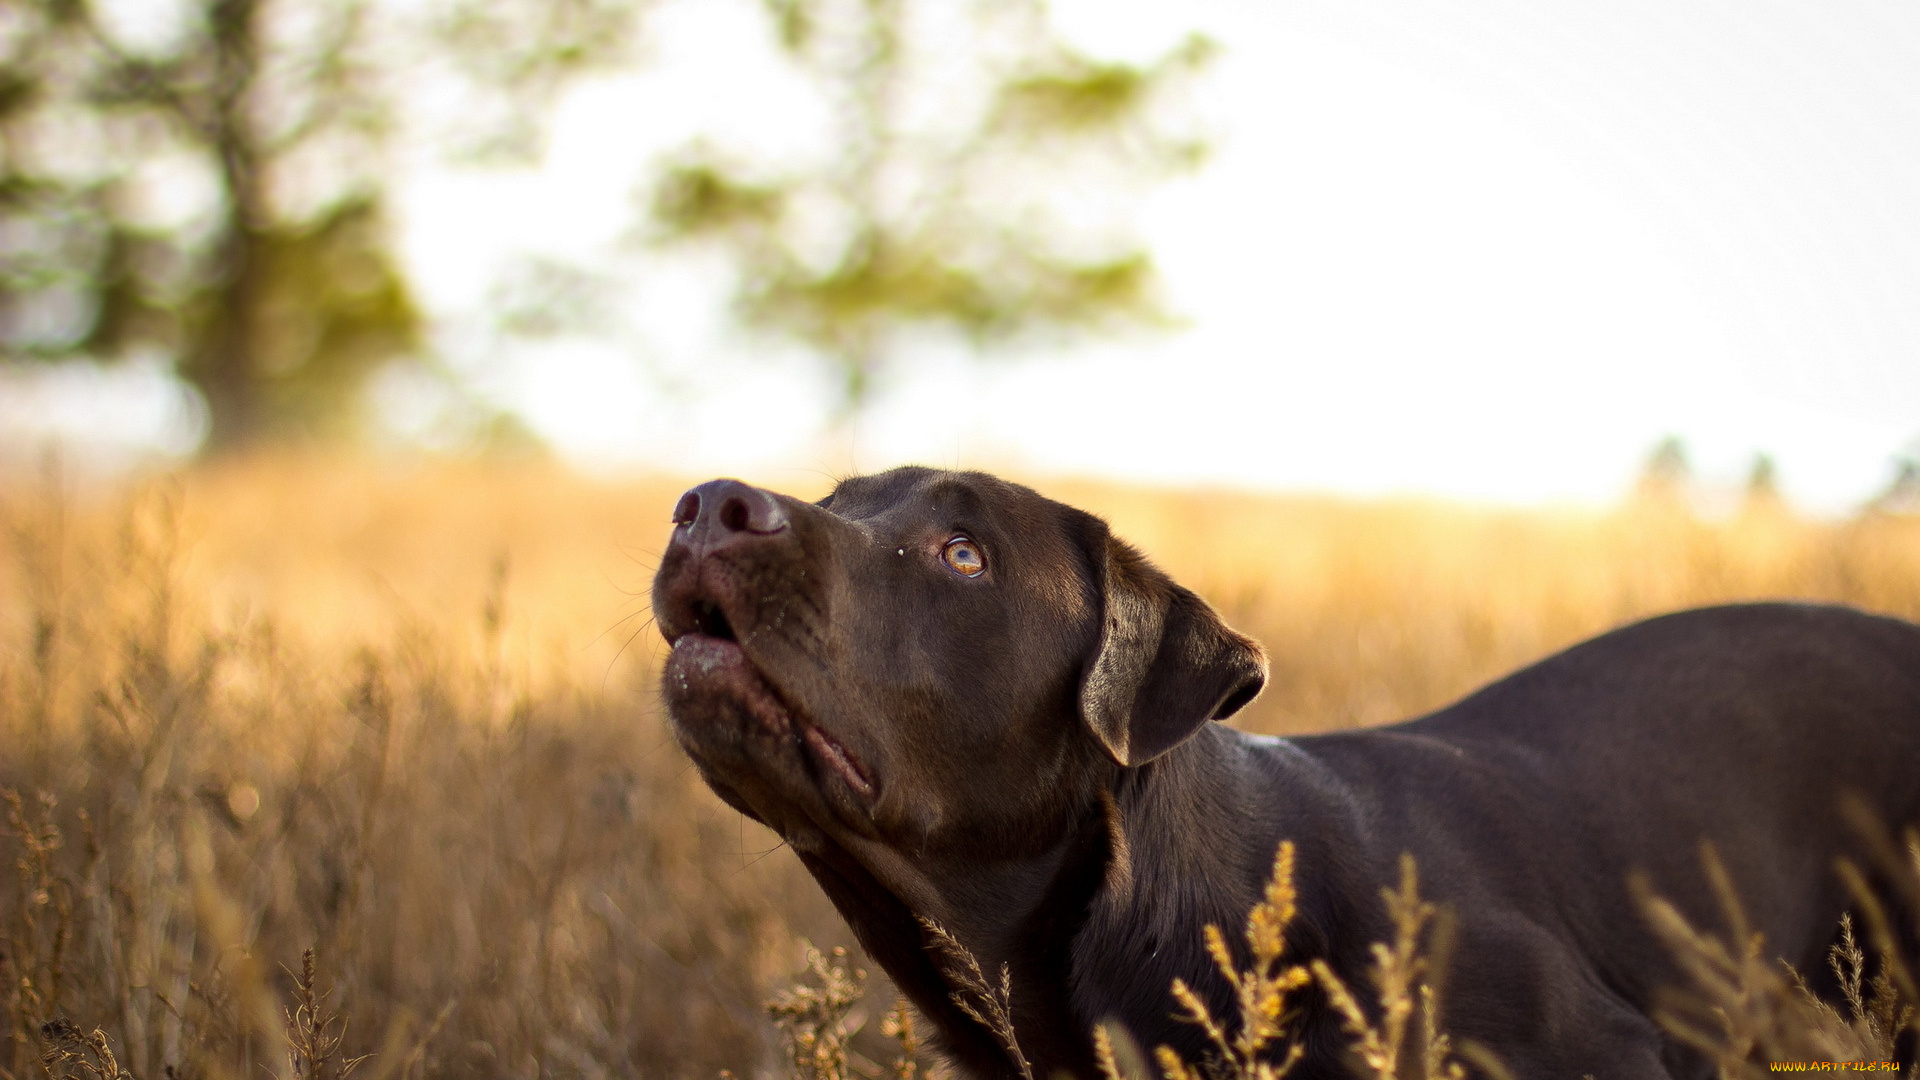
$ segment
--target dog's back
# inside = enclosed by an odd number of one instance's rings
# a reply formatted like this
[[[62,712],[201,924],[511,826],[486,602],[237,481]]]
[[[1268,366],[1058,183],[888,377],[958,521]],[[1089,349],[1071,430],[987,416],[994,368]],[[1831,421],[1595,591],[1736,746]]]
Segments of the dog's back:
[[[1727,928],[1702,863],[1703,843],[1725,864],[1766,950],[1817,976],[1848,898],[1832,868],[1835,857],[1863,852],[1842,804],[1852,799],[1889,827],[1920,822],[1920,627],[1843,608],[1790,604],[1754,604],[1699,610],[1649,620],[1589,641],[1500,681],[1437,713],[1392,728],[1293,740],[1359,799],[1377,851],[1412,851],[1433,894],[1454,906],[1463,920],[1455,996],[1489,998],[1522,967],[1567,966],[1562,983],[1579,980],[1584,966],[1611,991],[1644,1011],[1658,986],[1679,975],[1630,894],[1626,871],[1635,871],[1697,924],[1725,935]]]

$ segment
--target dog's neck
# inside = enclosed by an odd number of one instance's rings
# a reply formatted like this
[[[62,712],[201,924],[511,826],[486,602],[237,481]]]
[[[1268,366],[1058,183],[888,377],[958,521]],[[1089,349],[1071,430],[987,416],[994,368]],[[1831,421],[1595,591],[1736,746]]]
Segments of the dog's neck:
[[[1375,932],[1366,912],[1351,910],[1338,897],[1376,895],[1377,886],[1354,886],[1371,872],[1359,820],[1343,805],[1343,790],[1307,756],[1289,744],[1251,738],[1219,725],[1210,725],[1176,750],[1142,768],[1123,771],[1113,793],[1114,859],[1076,942],[1072,992],[1075,1011],[1089,1022],[1114,1019],[1147,1049],[1166,1044],[1194,1062],[1211,1050],[1201,1029],[1173,1018],[1178,1009],[1170,988],[1177,977],[1199,992],[1220,1021],[1238,1017],[1238,1006],[1202,948],[1204,926],[1219,926],[1238,957],[1248,911],[1261,899],[1281,840],[1296,844],[1298,910],[1288,930],[1286,962],[1300,965],[1321,957],[1346,970]],[[1310,986],[1296,995],[1311,1052],[1322,1029],[1337,1027]]]
[[[1169,1045],[1195,1061],[1206,1051],[1201,1030],[1172,1020],[1171,982],[1178,976],[1207,997],[1219,1016],[1232,1017],[1235,1007],[1200,946],[1205,924],[1220,926],[1232,942],[1268,879],[1279,841],[1292,838],[1300,849],[1301,903],[1289,936],[1292,963],[1324,955],[1342,968],[1353,958],[1329,955],[1329,942],[1371,941],[1360,913],[1345,911],[1331,898],[1354,893],[1345,879],[1356,874],[1359,835],[1330,835],[1325,823],[1350,819],[1325,803],[1339,798],[1303,755],[1294,760],[1285,747],[1261,746],[1228,729],[1211,725],[1181,747],[1144,767],[1115,771],[1111,784],[1085,805],[1063,843],[1042,856],[998,863],[919,861],[915,874],[933,894],[914,898],[883,886],[863,860],[842,849],[802,856],[864,945],[938,1031],[937,1043],[971,1074],[995,1077],[1020,1075],[1006,1041],[961,1008],[956,998],[986,1016],[993,1006],[965,984],[965,961],[926,927],[930,917],[973,957],[988,987],[998,988],[1002,963],[1011,976],[1010,1012],[1018,1046],[1035,1076],[1096,1075],[1091,1038],[1093,1024],[1114,1019],[1146,1047]],[[1290,811],[1272,798],[1277,788],[1300,802]],[[1316,821],[1310,835],[1294,825]]]
[[[1069,995],[1073,942],[1110,863],[1109,834],[1099,805],[1092,805],[1059,845],[1039,855],[984,864],[977,860],[916,855],[910,872],[900,868],[898,853],[834,843],[797,852],[866,949],[935,1028],[934,1043],[969,1074],[984,1077],[1019,1077],[1014,1051],[1003,1034],[980,1021],[1003,1007],[1034,1077],[1049,1077],[1063,1069],[1074,1075],[1093,1076],[1090,1035],[1073,1013]],[[1007,1001],[997,1001],[1003,966],[1012,984]]]

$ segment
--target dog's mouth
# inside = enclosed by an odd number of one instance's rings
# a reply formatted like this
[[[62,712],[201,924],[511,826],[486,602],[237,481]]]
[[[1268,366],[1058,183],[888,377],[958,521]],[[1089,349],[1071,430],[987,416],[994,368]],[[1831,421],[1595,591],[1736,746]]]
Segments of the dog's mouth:
[[[691,607],[695,633],[724,641],[737,643],[738,640],[723,610],[715,603],[705,600],[696,600]]]
[[[701,707],[723,702],[740,712],[760,735],[792,745],[818,783],[830,780],[843,786],[869,807],[878,793],[872,771],[859,757],[803,711],[793,707],[747,655],[723,610],[704,599],[691,605],[691,628],[671,642],[672,649],[663,673],[668,697],[676,714],[691,716],[707,711]]]

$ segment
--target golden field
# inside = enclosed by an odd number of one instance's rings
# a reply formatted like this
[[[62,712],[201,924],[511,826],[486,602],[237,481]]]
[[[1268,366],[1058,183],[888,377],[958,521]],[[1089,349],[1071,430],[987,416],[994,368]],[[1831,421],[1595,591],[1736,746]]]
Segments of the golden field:
[[[850,945],[850,936],[778,840],[710,797],[666,733],[651,684],[662,650],[645,597],[681,479],[589,480],[548,465],[276,458],[209,466],[112,488],[25,479],[0,487],[0,786],[18,794],[5,806],[0,1077],[39,1076],[51,1018],[103,1033],[119,1065],[136,1077],[333,1076],[362,1054],[353,1076],[696,1077],[765,1075],[781,1051],[760,1004],[802,966],[801,940]],[[1653,491],[1612,512],[1490,510],[1429,503],[1145,490],[1076,481],[1035,481],[1045,493],[1096,511],[1268,648],[1274,671],[1266,693],[1235,722],[1257,731],[1298,732],[1384,722],[1432,708],[1507,670],[1606,628],[1676,607],[1760,597],[1822,599],[1920,618],[1920,520],[1879,515],[1816,523],[1762,498],[1722,518],[1699,519],[1675,493]],[[828,478],[752,478],[806,497],[825,493]]]

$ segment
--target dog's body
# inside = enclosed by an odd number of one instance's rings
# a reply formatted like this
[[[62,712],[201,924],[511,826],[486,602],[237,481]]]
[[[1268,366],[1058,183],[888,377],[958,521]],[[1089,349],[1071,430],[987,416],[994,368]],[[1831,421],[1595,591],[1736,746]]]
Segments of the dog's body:
[[[1920,818],[1920,629],[1835,608],[1757,604],[1690,612],[1639,623],[1548,659],[1428,717],[1388,728],[1268,742],[1212,726],[1176,753],[1191,757],[1189,786],[1220,794],[1216,820],[1239,816],[1245,824],[1227,834],[1196,821],[1171,827],[1232,842],[1210,873],[1239,885],[1235,900],[1203,916],[1228,927],[1249,904],[1267,851],[1283,836],[1301,845],[1302,908],[1339,971],[1364,971],[1366,942],[1390,939],[1377,898],[1401,851],[1415,854],[1425,891],[1449,904],[1460,920],[1446,1017],[1454,1035],[1496,1047],[1520,1077],[1659,1077],[1698,1063],[1669,1058],[1647,1014],[1658,986],[1678,981],[1673,964],[1628,893],[1626,875],[1636,868],[1693,918],[1725,934],[1700,861],[1700,841],[1711,840],[1771,952],[1818,976],[1846,901],[1830,863],[1851,845],[1837,809],[1841,792],[1861,793],[1890,821]],[[1105,924],[1112,944],[1127,940],[1123,927],[1150,925],[1151,900]],[[1144,985],[1192,975],[1134,957]],[[1087,1002],[1092,1015],[1114,1011],[1106,1002]]]
[[[1370,943],[1391,937],[1380,896],[1404,851],[1417,859],[1423,893],[1449,906],[1458,923],[1442,1019],[1455,1037],[1485,1043],[1521,1077],[1694,1076],[1703,1063],[1671,1047],[1649,1018],[1654,993],[1676,970],[1628,894],[1635,870],[1691,917],[1717,927],[1699,845],[1713,843],[1772,952],[1817,972],[1846,902],[1830,865],[1848,843],[1838,803],[1849,792],[1890,825],[1920,821],[1920,628],[1835,608],[1763,604],[1681,613],[1620,630],[1544,661],[1435,714],[1395,727],[1290,740],[1248,736],[1215,724],[1258,692],[1266,667],[1259,650],[1085,514],[987,476],[909,469],[847,481],[818,506],[719,480],[684,497],[654,591],[661,628],[676,646],[664,679],[677,734],[717,792],[788,839],[868,949],[929,1018],[955,1061],[982,1077],[1015,1072],[1003,1042],[959,1010],[923,919],[946,928],[991,971],[1009,965],[1017,1042],[1038,1075],[1093,1075],[1091,1025],[1116,1019],[1142,1041],[1201,1057],[1201,1032],[1171,1019],[1170,981],[1181,977],[1232,1013],[1200,944],[1203,924],[1237,927],[1258,896],[1281,839],[1297,844],[1300,899],[1289,952],[1361,978]],[[1308,1050],[1295,1076],[1344,1077],[1347,1040],[1332,1012],[1312,997],[1291,1031]]]

